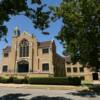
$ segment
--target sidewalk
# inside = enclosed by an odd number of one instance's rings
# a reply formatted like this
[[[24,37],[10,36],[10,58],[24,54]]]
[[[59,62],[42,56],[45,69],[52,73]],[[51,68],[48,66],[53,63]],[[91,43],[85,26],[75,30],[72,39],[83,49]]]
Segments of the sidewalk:
[[[18,88],[23,88],[36,89],[43,89],[56,90],[81,90],[88,89],[88,87],[84,86],[85,87],[81,86],[74,86],[66,85],[68,86],[62,85],[37,85],[23,84],[6,84],[0,83],[0,87],[5,87]]]
[[[93,81],[93,84],[96,85],[100,85],[100,81],[96,80],[98,81]]]

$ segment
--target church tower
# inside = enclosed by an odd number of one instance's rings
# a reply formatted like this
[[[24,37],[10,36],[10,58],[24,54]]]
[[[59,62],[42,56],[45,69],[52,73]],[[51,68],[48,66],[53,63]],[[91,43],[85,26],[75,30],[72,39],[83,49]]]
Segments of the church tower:
[[[18,27],[16,26],[13,32],[13,37],[21,36],[20,35],[20,31]]]

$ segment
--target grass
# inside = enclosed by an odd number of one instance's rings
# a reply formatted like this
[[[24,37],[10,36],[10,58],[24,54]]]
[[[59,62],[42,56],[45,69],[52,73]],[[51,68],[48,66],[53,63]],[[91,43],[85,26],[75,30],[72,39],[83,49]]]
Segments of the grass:
[[[92,81],[88,81],[84,80],[85,81],[81,81],[81,85],[89,85],[93,84]]]
[[[81,90],[88,89],[88,87],[84,86],[85,87],[81,86],[66,86],[62,85],[64,86],[58,85],[32,85],[32,88],[35,89],[43,89],[56,90]]]

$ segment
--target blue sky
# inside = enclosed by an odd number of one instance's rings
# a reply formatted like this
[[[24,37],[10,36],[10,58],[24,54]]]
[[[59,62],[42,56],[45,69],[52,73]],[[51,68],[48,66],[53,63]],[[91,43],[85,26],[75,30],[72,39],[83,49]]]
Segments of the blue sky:
[[[56,21],[56,22],[51,24],[51,25],[48,29],[44,30],[47,31],[51,34],[49,35],[44,35],[40,33],[42,32],[37,29],[34,29],[34,28],[31,21],[26,17],[21,15],[20,16],[16,16],[12,17],[10,21],[4,24],[6,24],[8,28],[8,33],[7,37],[8,43],[9,44],[5,43],[6,42],[2,39],[0,42],[0,57],[1,59],[2,50],[5,46],[10,45],[11,45],[12,39],[13,31],[16,26],[18,26],[21,31],[21,32],[26,31],[30,33],[30,34],[34,34],[38,40],[39,41],[43,41],[55,39],[57,48],[57,52],[60,54],[61,54],[63,50],[62,45],[58,42],[60,41],[58,41],[53,37],[57,35],[60,30],[62,26],[62,24],[61,20]],[[55,6],[60,4],[60,0],[41,0],[47,4]]]

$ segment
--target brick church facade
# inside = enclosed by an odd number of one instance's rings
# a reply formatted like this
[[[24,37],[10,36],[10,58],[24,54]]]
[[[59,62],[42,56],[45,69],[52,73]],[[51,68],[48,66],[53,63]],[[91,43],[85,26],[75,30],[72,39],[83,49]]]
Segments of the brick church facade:
[[[8,46],[3,49],[3,53],[1,65],[1,73],[5,73],[24,74],[26,73],[30,75],[42,77],[40,76],[65,76],[65,62],[64,58],[57,54],[56,51],[56,47],[55,42],[54,40],[50,41],[38,42],[35,36],[32,35],[26,32],[20,33],[19,29],[17,27],[14,31],[14,34],[12,38],[12,46]],[[58,63],[59,61],[59,65]]]

